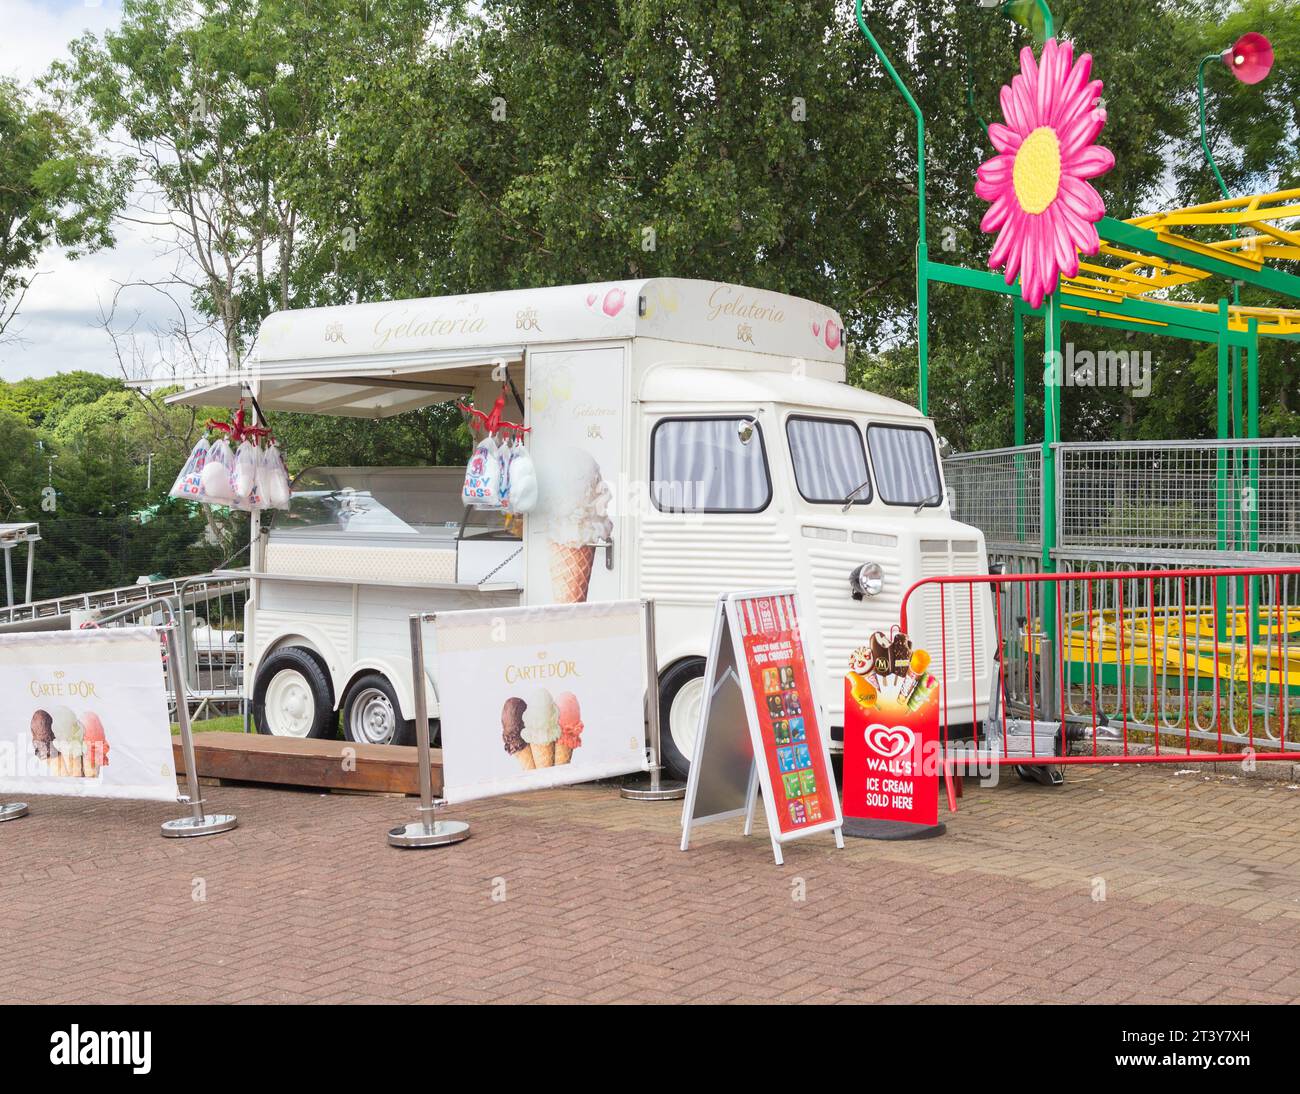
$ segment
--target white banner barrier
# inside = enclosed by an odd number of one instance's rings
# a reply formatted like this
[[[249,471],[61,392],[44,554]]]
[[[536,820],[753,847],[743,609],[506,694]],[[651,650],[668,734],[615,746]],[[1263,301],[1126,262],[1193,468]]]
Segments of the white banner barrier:
[[[437,613],[429,630],[440,709],[445,800],[455,802],[649,771],[645,730],[647,674],[645,605],[638,600]]]
[[[162,631],[151,626],[112,629],[0,635],[0,786],[0,792],[176,802],[178,790],[161,656]]]

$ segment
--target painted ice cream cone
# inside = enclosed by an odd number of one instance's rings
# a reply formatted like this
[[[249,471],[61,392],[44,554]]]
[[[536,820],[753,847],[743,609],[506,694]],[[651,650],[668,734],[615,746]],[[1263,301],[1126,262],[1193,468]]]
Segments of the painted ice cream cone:
[[[80,777],[83,772],[82,758],[84,753],[83,728],[69,708],[60,706],[51,711],[52,729],[54,736],[53,745],[57,755],[56,774],[66,777]]]
[[[83,777],[92,778],[97,776],[101,768],[108,765],[109,746],[101,720],[95,712],[88,712],[80,718],[83,729],[84,754],[83,759]]]
[[[521,738],[528,743],[535,768],[554,767],[556,744],[561,734],[557,707],[551,695],[545,689],[537,688],[529,692],[522,718]]]
[[[607,515],[612,492],[601,476],[598,462],[587,452],[576,447],[558,451],[546,464],[542,486],[547,522],[553,597],[557,603],[581,603],[587,600],[597,543],[608,542],[614,525]]]
[[[522,738],[523,718],[527,705],[523,699],[516,697],[510,697],[503,706],[501,718],[505,751],[517,761],[523,770],[533,770],[535,765],[529,743]]]
[[[594,561],[595,547],[586,545],[570,546],[552,541],[550,543],[550,569],[554,598],[557,603],[581,603],[586,601]]]
[[[581,735],[585,725],[581,719],[580,707],[576,696],[569,691],[557,696],[556,703],[561,734],[555,745],[555,762],[557,766],[571,761],[573,751],[581,745]]]
[[[40,771],[48,773],[57,773],[58,756],[54,748],[54,736],[51,713],[39,708],[33,713],[30,726],[34,755],[41,762]]]

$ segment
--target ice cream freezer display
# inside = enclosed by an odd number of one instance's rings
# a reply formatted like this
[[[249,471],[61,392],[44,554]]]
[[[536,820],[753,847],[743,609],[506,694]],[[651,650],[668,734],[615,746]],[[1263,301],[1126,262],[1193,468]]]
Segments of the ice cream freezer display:
[[[902,592],[923,576],[988,571],[983,536],[951,518],[931,422],[912,407],[845,384],[843,328],[836,312],[812,301],[730,284],[672,279],[653,279],[279,312],[264,320],[251,367],[168,396],[171,401],[207,405],[252,397],[273,425],[277,410],[379,419],[453,401],[473,410],[475,454],[468,467],[314,468],[296,475],[291,503],[252,544],[243,677],[260,731],[301,736],[334,735],[370,742],[411,740],[415,697],[405,623],[410,613],[648,598],[655,606],[663,760],[676,776],[684,775],[694,749],[713,606],[721,592],[796,584],[805,607],[810,665],[830,703],[826,712],[833,742],[842,726],[841,684],[851,651],[897,622]],[[952,688],[950,722],[979,720],[986,710],[993,648],[991,604],[941,612],[937,593],[926,592],[911,630],[927,649],[976,648],[973,677]],[[430,717],[440,717],[436,679],[423,679]]]

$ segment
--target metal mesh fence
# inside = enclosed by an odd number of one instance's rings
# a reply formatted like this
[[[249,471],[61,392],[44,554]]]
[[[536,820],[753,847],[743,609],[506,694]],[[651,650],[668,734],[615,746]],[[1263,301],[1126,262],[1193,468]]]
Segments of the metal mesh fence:
[[[1288,440],[1224,442],[1171,442],[1064,444],[1057,449],[1059,542],[1062,548],[1103,547],[1167,551],[1215,551],[1292,553],[1300,549],[1300,442]]]
[[[1067,443],[1056,446],[1058,548],[1060,557],[1129,556],[1159,561],[1181,556],[1234,555],[1243,563],[1252,556],[1300,554],[1300,440],[1275,439],[1250,441],[1200,442]],[[951,456],[943,463],[956,519],[982,529],[991,552],[1029,549],[1041,543],[1041,457],[1036,445]]]
[[[982,529],[989,545],[1013,545],[1034,546],[1041,542],[1041,452],[1037,446],[1021,446],[953,456],[944,460],[944,469],[955,519]]]

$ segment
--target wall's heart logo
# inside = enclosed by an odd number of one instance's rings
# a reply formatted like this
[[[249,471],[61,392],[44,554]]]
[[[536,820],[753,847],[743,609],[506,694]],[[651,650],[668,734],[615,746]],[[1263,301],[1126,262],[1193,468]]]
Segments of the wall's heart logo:
[[[873,724],[867,727],[864,734],[866,742],[871,749],[887,759],[894,759],[913,751],[916,739],[914,731],[906,727],[887,727],[881,724]]]

